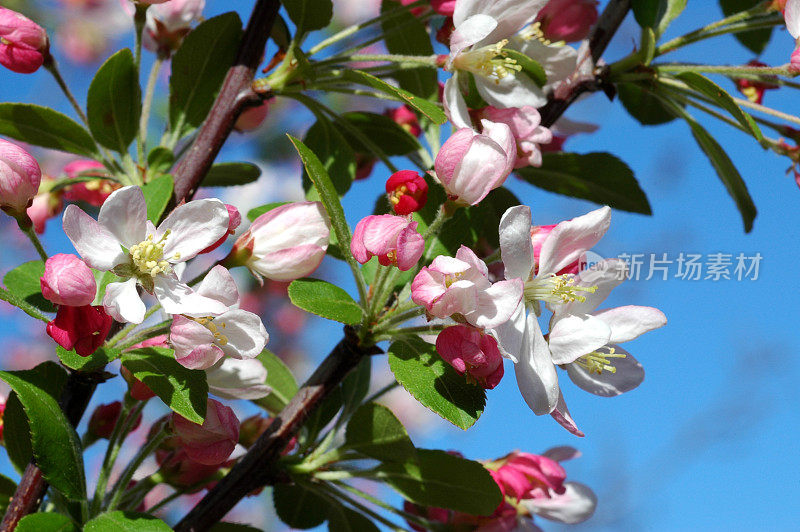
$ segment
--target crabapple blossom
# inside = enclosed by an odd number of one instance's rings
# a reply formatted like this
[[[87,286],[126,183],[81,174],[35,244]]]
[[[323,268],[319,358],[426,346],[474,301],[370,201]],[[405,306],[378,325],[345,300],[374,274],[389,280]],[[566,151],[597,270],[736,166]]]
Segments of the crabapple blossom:
[[[120,185],[112,181],[105,179],[96,179],[86,182],[75,183],[65,189],[64,196],[68,201],[84,201],[89,204],[95,206],[101,206],[111,193],[120,187]],[[69,179],[74,179],[82,175],[93,171],[101,173],[105,172],[105,168],[101,163],[91,160],[76,160],[64,166],[63,171]]]
[[[321,202],[297,202],[280,206],[256,218],[246,232],[237,239],[230,256],[233,265],[245,265],[259,280],[263,277],[276,281],[290,281],[311,274],[320,264],[326,253],[330,236],[330,221]]]
[[[25,74],[34,72],[41,67],[48,53],[49,44],[46,31],[40,26],[21,14],[5,7],[0,7],[0,63],[11,71]]]
[[[404,105],[397,108],[389,109],[384,112],[384,115],[390,118],[413,136],[418,137],[422,132],[417,115],[406,105]]]
[[[42,176],[40,168],[36,160],[25,150],[13,143],[0,139],[0,209],[12,216],[19,217],[25,214],[26,209],[32,205],[33,199],[38,192]]]
[[[475,205],[485,198],[490,191],[501,186],[514,168],[517,157],[517,148],[514,136],[507,124],[482,121],[483,133],[478,133],[468,128],[459,129],[449,137],[437,155],[434,165],[436,176],[443,186],[449,198],[463,205]]]
[[[755,80],[740,78],[735,80],[737,89],[753,103],[762,104],[765,92],[768,90],[775,90],[781,88],[778,84]],[[768,67],[765,63],[756,60],[752,60],[747,63],[748,66],[763,67]]]
[[[475,327],[484,328],[494,328],[507,321],[517,307],[522,297],[523,282],[517,278],[492,284],[488,278],[488,267],[468,248],[462,245],[457,252],[456,257],[439,256],[428,266],[422,268],[412,282],[412,300],[419,305],[425,307],[429,315],[440,318],[453,317],[464,320]]]
[[[541,126],[541,117],[537,109],[529,106],[518,108],[499,109],[489,106],[477,112],[478,116],[491,122],[498,122],[508,125],[516,141],[516,159],[515,168],[522,168],[528,166],[541,166],[542,158],[540,145],[549,144],[553,138],[552,132],[547,128]]]
[[[113,322],[112,317],[107,314],[102,306],[95,306],[88,305],[79,307],[73,306],[59,306],[55,319],[46,324],[46,333],[57,343],[66,350],[74,350],[79,356],[88,356],[94,353],[105,341]]]
[[[401,215],[407,215],[420,210],[424,207],[427,201],[428,187],[427,183],[424,178],[414,171],[408,170],[401,170],[393,174],[387,181],[385,188],[391,205],[396,214]]]
[[[84,262],[74,255],[68,254],[56,254],[46,260],[44,273],[40,280],[42,295],[56,305],[79,306],[89,305],[94,299],[97,288],[95,279],[91,270]]]
[[[183,39],[190,30],[193,23],[202,17],[202,12],[205,6],[205,0],[170,0],[166,2],[157,2],[164,5],[157,5],[147,10],[145,27],[143,35],[143,44],[149,51],[168,54],[179,47]]]
[[[204,465],[217,465],[227,461],[238,442],[239,436],[239,422],[232,409],[213,399],[208,399],[205,419],[201,425],[188,420],[176,413],[172,413],[172,426],[179,440],[180,447],[190,459]]]
[[[208,253],[216,249],[224,243],[229,236],[233,235],[238,227],[241,223],[241,215],[236,207],[225,203],[226,210],[228,211],[229,218],[228,229],[225,235],[224,235],[215,243],[201,251],[200,254]]]
[[[31,220],[36,233],[43,234],[46,228],[46,222],[60,213],[63,207],[62,194],[60,191],[50,191],[50,180],[45,178],[42,182],[39,188],[39,192],[33,199],[30,207],[27,208],[26,213]]]
[[[485,389],[492,389],[498,385],[503,375],[503,359],[498,349],[496,340],[492,336],[488,335],[477,329],[462,325],[455,325],[447,328],[440,332],[436,340],[436,349],[440,356],[462,375],[466,374],[468,381],[476,382]]]
[[[255,130],[262,124],[268,115],[270,103],[269,100],[265,100],[259,105],[245,109],[240,115],[235,122],[234,129],[240,132],[246,132]]]
[[[796,46],[790,58],[790,65],[793,70],[800,70],[800,0],[787,0],[784,9],[784,15],[787,29],[790,34],[796,41]]]
[[[373,257],[377,255],[379,263],[385,266],[395,265],[402,271],[407,271],[415,266],[424,252],[425,243],[423,237],[416,231],[417,223],[404,217],[386,214],[368,216],[358,222],[355,228],[350,248],[354,258],[363,265]]]
[[[87,427],[89,434],[95,438],[100,439],[108,439],[111,435],[115,426],[119,419],[122,409],[122,404],[119,400],[111,403],[99,405],[92,414]],[[134,421],[130,429],[131,432],[137,429],[143,417],[139,414]]]
[[[558,41],[575,42],[586,38],[591,28],[596,22],[598,17],[597,6],[597,0],[550,0],[538,14],[536,20],[540,25],[543,36],[550,41]]]
[[[134,376],[128,369],[121,365],[120,373],[123,378],[128,384],[129,389],[128,390],[130,396],[138,401],[146,401],[151,398],[155,397],[155,393],[145,384]]]
[[[205,370],[209,387],[209,392],[223,399],[238,399],[253,400],[267,396],[271,391],[270,387],[266,385],[267,371],[260,361],[252,359],[237,359],[230,357],[226,357]]]

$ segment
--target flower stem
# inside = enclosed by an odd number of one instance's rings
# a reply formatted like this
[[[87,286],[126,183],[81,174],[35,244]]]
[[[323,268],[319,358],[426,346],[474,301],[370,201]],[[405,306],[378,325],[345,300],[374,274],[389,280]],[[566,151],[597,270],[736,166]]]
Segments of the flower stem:
[[[42,261],[46,262],[48,258],[48,255],[44,249],[42,244],[28,218],[27,222],[18,220],[18,224],[20,228],[30,240],[40,257]],[[25,215],[26,219],[27,215]]]
[[[148,456],[153,453],[169,434],[162,422],[162,427],[157,429],[156,435],[137,453],[121,475],[111,492],[111,498],[106,509],[112,512],[117,506],[125,493],[127,487],[136,471]]]
[[[393,381],[388,384],[382,388],[377,391],[366,399],[364,400],[364,404],[376,401],[384,395],[390,392],[399,386],[399,384],[397,381]]]
[[[140,122],[139,133],[139,144],[142,150],[139,155],[139,164],[144,166],[144,150],[146,146],[149,119],[154,96],[155,88],[160,70],[163,64],[163,58],[159,55],[155,59],[150,71],[144,97]]]

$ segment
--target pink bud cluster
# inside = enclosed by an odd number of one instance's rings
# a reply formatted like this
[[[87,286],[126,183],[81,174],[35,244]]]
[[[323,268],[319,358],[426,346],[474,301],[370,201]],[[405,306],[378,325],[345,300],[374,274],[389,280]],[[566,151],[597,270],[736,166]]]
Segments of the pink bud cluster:
[[[46,31],[41,27],[23,15],[5,7],[0,7],[0,64],[12,71],[25,74],[34,72],[42,66],[48,53],[49,44]]]

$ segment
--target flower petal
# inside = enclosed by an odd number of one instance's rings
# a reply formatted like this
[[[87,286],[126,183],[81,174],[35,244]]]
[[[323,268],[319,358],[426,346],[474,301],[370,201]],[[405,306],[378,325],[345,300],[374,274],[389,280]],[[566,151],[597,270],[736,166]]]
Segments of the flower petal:
[[[495,283],[486,290],[478,291],[476,295],[476,310],[464,317],[474,326],[481,328],[494,328],[508,321],[514,313],[522,298],[523,292],[523,283],[521,279],[513,279]]]
[[[572,362],[581,356],[588,354],[607,344],[611,335],[611,329],[604,321],[590,314],[570,315],[560,317],[555,317],[551,326],[548,342],[554,364],[564,364]]]
[[[124,262],[126,257],[119,241],[111,232],[75,205],[68,205],[63,216],[63,229],[77,251],[89,266],[101,271],[107,271]]]
[[[528,106],[539,108],[548,102],[544,92],[532,79],[523,73],[511,72],[501,79],[479,77],[475,75],[475,85],[479,93],[488,104],[494,107],[504,108]]]
[[[579,273],[574,285],[587,287],[592,286],[596,287],[595,292],[581,292],[585,299],[584,301],[576,301],[565,304],[552,306],[555,313],[565,313],[576,314],[591,313],[605,300],[613,289],[625,280],[627,267],[624,261],[617,259],[604,259],[591,267]]]
[[[479,14],[487,15],[497,20],[499,26],[483,40],[493,43],[513,34],[533,20],[541,8],[546,4],[548,0],[457,0],[453,16],[454,24],[457,28],[472,16]]]
[[[456,71],[445,83],[443,94],[443,103],[445,111],[454,128],[459,129],[472,127],[472,122],[466,102],[461,92],[459,81],[459,73]]]
[[[119,189],[110,194],[101,207],[98,216],[98,222],[105,227],[127,248],[144,241],[146,234],[147,211],[144,196],[141,188],[137,186],[128,186]]]
[[[668,318],[659,310],[651,307],[630,305],[604,310],[594,313],[594,316],[606,323],[610,327],[611,333],[609,343],[619,343],[632,340],[647,332],[665,326]]]
[[[592,247],[604,236],[610,225],[611,209],[606,206],[586,214],[558,224],[550,233],[543,243],[540,254],[539,275],[554,274],[579,259],[584,252]]]
[[[220,265],[218,265],[211,269],[199,285],[196,291],[199,295],[219,301],[228,307],[232,307],[238,303],[239,296],[238,289],[233,278],[228,270]],[[176,269],[184,264],[183,263],[176,265]]]
[[[177,278],[173,276],[159,275],[154,278],[154,289],[153,293],[161,304],[164,312],[168,314],[182,314],[193,317],[202,317],[222,314],[228,310],[227,306],[218,300],[202,296],[183,283],[179,282]]]
[[[630,353],[614,345],[615,354],[624,354],[626,358],[610,358],[610,362],[617,370],[613,373],[604,370],[601,374],[591,373],[576,363],[568,364],[566,368],[569,377],[578,387],[590,393],[604,397],[613,397],[634,389],[644,380],[645,374],[643,367]]]
[[[139,295],[137,288],[137,281],[133,278],[123,282],[110,283],[106,288],[103,304],[107,313],[119,322],[125,323],[125,322],[137,324],[142,323],[146,310],[145,306]]]
[[[462,51],[466,48],[482,40],[494,31],[498,24],[496,20],[490,16],[481,14],[476,14],[461,22],[454,30],[451,35],[450,42],[450,59],[449,63]]]
[[[267,371],[259,360],[247,359],[240,360],[226,357],[217,364],[206,370],[207,380],[209,387],[209,392],[223,399],[237,399],[252,400],[265,397],[271,392],[271,388],[266,385]]]
[[[544,339],[535,312],[531,309],[527,309],[525,327],[519,363],[515,364],[515,370],[518,386],[524,399],[533,412],[537,415],[549,414],[556,407],[558,399],[560,393],[556,371],[551,358],[547,343]]]
[[[577,437],[583,437],[586,435],[581,431],[579,430],[571,415],[563,398],[563,395],[559,389],[559,395],[557,404],[554,410],[550,414],[561,426]]]
[[[577,482],[564,482],[565,491],[563,494],[553,494],[551,498],[528,499],[523,502],[531,512],[547,519],[569,524],[576,524],[587,520],[594,514],[597,503],[597,498],[591,488]]]
[[[227,339],[227,343],[221,346],[226,355],[236,358],[253,358],[259,355],[268,341],[268,334],[259,316],[251,312],[239,309],[235,309],[218,316],[214,321],[219,333]]]
[[[180,315],[176,315],[170,328],[170,334],[169,341],[175,352],[175,358],[182,365],[190,369],[205,369],[215,364],[224,354],[220,348],[214,345],[214,335],[210,330],[201,324]]]
[[[171,231],[165,242],[164,253],[165,260],[174,263],[182,262],[191,259],[201,251],[215,243],[227,233],[229,222],[229,215],[224,203],[216,199],[202,199],[187,203],[176,208],[158,227],[156,231],[155,240],[159,241],[166,232]]]
[[[531,212],[529,207],[522,205],[509,208],[504,214],[499,225],[499,237],[502,261],[505,267],[505,275],[506,279],[520,278],[524,282],[529,279],[534,264],[534,252],[531,237]]]
[[[525,305],[520,302],[509,320],[487,332],[493,335],[498,342],[498,346],[502,355],[511,360],[516,364],[519,360],[524,334],[526,320]]]

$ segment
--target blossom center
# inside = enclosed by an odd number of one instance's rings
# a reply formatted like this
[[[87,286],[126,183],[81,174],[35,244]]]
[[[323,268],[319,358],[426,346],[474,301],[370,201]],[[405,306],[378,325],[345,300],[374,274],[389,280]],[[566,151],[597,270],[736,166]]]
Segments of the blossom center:
[[[226,329],[226,323],[222,321],[215,323],[215,317],[205,317],[201,318],[190,318],[202,325],[212,333],[214,337],[214,342],[220,346],[224,346],[228,344],[228,338],[220,331]]]
[[[448,288],[453,284],[459,280],[465,274],[462,272],[457,272],[459,273],[447,274],[445,275],[444,284],[445,282],[445,287]]]
[[[527,301],[542,301],[553,304],[567,303],[577,301],[584,302],[586,298],[580,293],[583,292],[593,293],[597,290],[597,286],[575,286],[574,276],[567,274],[563,275],[553,275],[541,277],[536,277],[524,283],[524,296]]]
[[[408,193],[408,187],[405,185],[401,185],[392,191],[389,195],[389,200],[392,205],[396,205],[400,202],[400,198]]]
[[[129,251],[132,259],[133,264],[138,273],[154,277],[159,274],[163,274],[171,272],[171,264],[164,257],[164,252],[165,242],[170,232],[168,229],[159,241],[155,242],[151,233],[145,240],[131,247]],[[170,258],[178,259],[181,255],[177,253]]]
[[[505,39],[493,45],[490,45],[460,53],[454,60],[453,65],[456,69],[462,70],[494,80],[497,84],[513,71],[521,71],[522,67],[514,59],[510,58],[504,48],[508,44],[508,40]]]
[[[539,41],[543,44],[548,46],[554,43],[545,37],[544,33],[541,27],[541,22],[535,22],[524,29],[518,34],[521,38],[528,41],[535,39]],[[563,41],[560,42],[563,44]]]
[[[616,373],[616,368],[612,363],[610,359],[619,358],[625,358],[626,354],[620,353],[616,353],[614,348],[609,347],[607,352],[602,352],[596,351],[582,356],[576,360],[577,364],[585,369],[590,373],[600,375],[604,371],[611,373]]]

